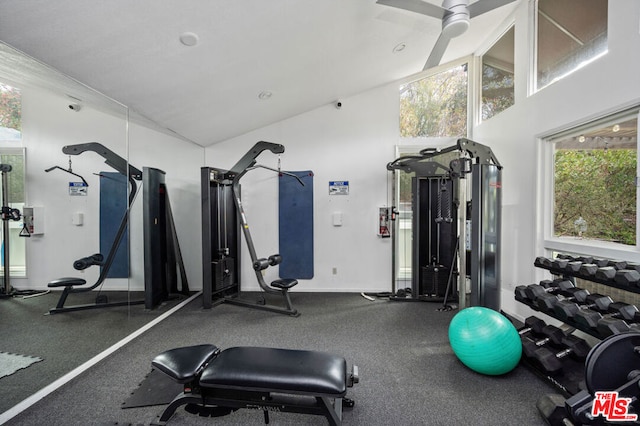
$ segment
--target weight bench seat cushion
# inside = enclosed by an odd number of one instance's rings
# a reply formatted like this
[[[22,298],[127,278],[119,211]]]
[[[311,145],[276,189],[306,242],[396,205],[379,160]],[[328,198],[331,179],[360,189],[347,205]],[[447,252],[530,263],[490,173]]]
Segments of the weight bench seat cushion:
[[[57,287],[78,286],[86,284],[86,280],[80,278],[68,277],[61,278],[48,282],[47,286],[51,288]]]
[[[283,289],[289,289],[294,286],[298,284],[298,281],[295,279],[277,279],[279,280],[275,280],[269,284],[273,287]]]
[[[275,392],[341,398],[347,394],[347,364],[344,358],[322,352],[258,347],[233,347],[223,351],[203,370],[199,383],[204,388],[224,388],[268,392]]]
[[[214,345],[208,344],[199,345],[172,349],[164,352],[155,357],[152,361],[152,365],[171,377],[179,383],[185,384],[194,380],[201,370],[220,350]]]

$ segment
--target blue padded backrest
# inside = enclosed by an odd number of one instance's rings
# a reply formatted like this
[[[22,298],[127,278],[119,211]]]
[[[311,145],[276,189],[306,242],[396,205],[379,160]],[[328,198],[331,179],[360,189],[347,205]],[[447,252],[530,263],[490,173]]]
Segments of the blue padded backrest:
[[[279,274],[280,278],[311,279],[314,275],[313,201],[313,171],[298,171],[296,172],[287,172],[297,175],[304,183],[304,187],[293,177],[282,174],[279,178],[279,253],[282,257],[282,262],[279,266]]]
[[[128,184],[127,178],[123,175],[116,172],[106,172],[102,171],[100,181],[100,252],[106,259],[120,225],[122,218],[126,211],[128,202],[127,194]],[[113,262],[107,274],[107,278],[129,278],[129,270],[128,232],[128,228],[123,236]]]

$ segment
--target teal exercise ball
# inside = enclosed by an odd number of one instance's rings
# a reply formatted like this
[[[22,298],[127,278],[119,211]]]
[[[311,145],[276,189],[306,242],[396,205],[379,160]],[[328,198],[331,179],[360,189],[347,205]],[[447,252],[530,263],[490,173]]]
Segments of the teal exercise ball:
[[[501,375],[507,373],[515,368],[521,358],[522,348],[520,337],[516,328],[507,318],[498,312],[484,307],[470,307],[458,312],[451,321],[448,332],[450,344],[455,354],[461,362],[469,368],[479,373],[487,375]]]

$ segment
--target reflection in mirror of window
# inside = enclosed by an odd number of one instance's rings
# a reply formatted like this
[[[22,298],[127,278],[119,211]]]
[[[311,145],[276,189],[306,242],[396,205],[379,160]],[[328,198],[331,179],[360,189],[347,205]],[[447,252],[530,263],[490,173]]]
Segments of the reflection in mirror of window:
[[[21,141],[21,94],[20,90],[0,82],[0,141]]]
[[[5,172],[7,176],[7,203],[10,208],[19,210],[21,214],[24,212],[25,200],[25,161],[24,148],[14,148],[0,147],[0,164],[11,165],[11,172]],[[23,220],[8,220],[9,233],[10,265],[10,277],[26,277],[26,239],[20,236],[23,225]],[[4,251],[4,236],[0,231],[0,252]],[[0,266],[0,271],[4,270],[3,262]],[[1,187],[0,189],[0,199],[2,199]],[[5,256],[0,256],[3,261]]]
[[[637,206],[636,187],[638,110],[630,114],[588,126],[584,126],[566,135],[555,139],[554,162],[554,236],[613,242],[632,246],[636,244],[636,224]]]
[[[514,27],[511,27],[482,57],[482,121],[486,120],[506,109],[514,104]]]
[[[540,89],[562,78],[568,74],[596,59],[607,52],[607,36],[608,0],[538,0],[537,7],[537,75],[536,88]]]
[[[400,88],[400,137],[467,137],[467,98],[468,76],[467,65],[463,64],[442,72],[408,84]]]

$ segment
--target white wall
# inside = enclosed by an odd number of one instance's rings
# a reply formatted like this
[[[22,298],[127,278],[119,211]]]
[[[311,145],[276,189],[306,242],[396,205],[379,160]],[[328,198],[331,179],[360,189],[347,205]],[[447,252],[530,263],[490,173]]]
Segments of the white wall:
[[[314,279],[300,281],[293,291],[320,291],[343,292],[366,291],[389,291],[391,287],[391,240],[377,237],[377,208],[387,204],[387,178],[386,163],[394,159],[394,147],[398,141],[398,86],[394,84],[343,100],[344,105],[339,111],[332,104],[213,146],[206,151],[206,165],[212,167],[229,168],[257,142],[263,140],[283,144],[286,151],[281,157],[283,170],[312,170],[314,174]],[[274,176],[266,172],[256,170],[248,173],[242,180],[242,197],[258,256],[265,257],[278,251],[277,181]],[[243,290],[258,289],[247,250],[242,261]],[[349,196],[328,196],[328,182],[349,180]],[[277,156],[265,151],[258,159],[258,163],[277,168]],[[332,226],[332,215],[335,211],[343,214],[343,225],[339,227]],[[278,273],[270,268],[266,280],[275,279]],[[268,102],[278,102],[276,97]]]
[[[375,236],[376,208],[387,203],[387,173],[384,165],[394,157],[394,146],[400,143],[398,128],[398,82],[346,99],[342,111],[329,105],[233,139],[206,149],[206,165],[221,168],[231,167],[256,141],[265,140],[283,144],[287,148],[282,160],[284,169],[312,169],[315,173],[315,277],[302,283],[293,290],[320,291],[387,291],[391,289],[391,248],[389,240],[381,240]],[[640,3],[635,0],[610,0],[608,55],[530,97],[527,93],[527,76],[530,38],[529,3],[524,1],[513,16],[516,23],[516,105],[473,129],[473,139],[490,146],[503,166],[502,304],[507,311],[523,316],[527,309],[514,303],[513,290],[516,285],[533,283],[544,277],[544,272],[533,267],[533,262],[541,247],[536,203],[538,135],[587,119],[623,105],[639,101],[640,38],[639,29]],[[277,251],[277,187],[274,179],[255,180],[248,175],[243,180],[243,197],[259,257]],[[342,199],[326,195],[329,180],[350,180],[352,194]],[[249,263],[244,261],[242,272],[244,289],[257,289]],[[344,227],[333,228],[330,218],[333,211],[342,211],[345,219]],[[276,164],[270,153],[264,153],[258,161]],[[510,24],[506,21],[497,35]],[[337,267],[337,275],[332,275],[332,267]]]
[[[530,315],[527,307],[514,301],[513,292],[516,285],[529,284],[548,277],[545,271],[532,267],[536,256],[544,255],[542,241],[540,214],[538,207],[538,154],[541,142],[539,137],[552,131],[585,121],[630,104],[640,102],[640,85],[638,79],[640,64],[640,35],[639,31],[640,3],[635,0],[610,0],[609,5],[609,22],[608,29],[609,51],[605,56],[533,95],[527,97],[527,86],[528,52],[527,47],[529,42],[527,4],[522,5],[516,15],[516,102],[514,106],[474,129],[474,139],[490,145],[504,167],[503,173],[502,302],[504,309],[522,316]],[[629,260],[633,260],[637,254],[631,252]]]
[[[125,108],[114,105],[115,112],[85,104],[78,113],[68,109],[69,97],[42,89],[17,85],[22,91],[23,144],[26,149],[26,205],[44,207],[44,235],[35,235],[27,239],[27,278],[12,278],[12,285],[20,289],[44,289],[50,280],[70,276],[84,278],[91,285],[98,279],[99,268],[92,267],[80,272],[73,269],[73,260],[99,252],[99,220],[100,178],[94,174],[102,171],[113,172],[112,168],[104,163],[104,158],[92,152],[71,156],[74,172],[83,176],[89,184],[88,197],[69,196],[68,182],[81,180],[58,169],[45,174],[44,169],[57,165],[67,169],[69,157],[62,153],[62,146],[90,142],[99,142],[125,159],[130,154],[130,163],[142,170],[143,166],[157,167],[167,172],[166,181],[190,286],[194,289],[201,289],[201,268],[199,176],[199,168],[203,163],[203,148],[134,123],[127,124]],[[132,210],[130,231],[131,279],[107,279],[105,289],[115,290],[124,289],[140,290],[144,289],[142,235],[142,191],[140,191]],[[80,226],[72,225],[72,215],[78,212],[84,214],[84,224]]]

